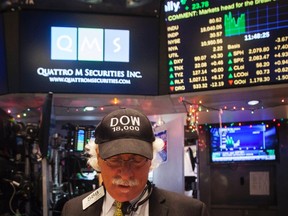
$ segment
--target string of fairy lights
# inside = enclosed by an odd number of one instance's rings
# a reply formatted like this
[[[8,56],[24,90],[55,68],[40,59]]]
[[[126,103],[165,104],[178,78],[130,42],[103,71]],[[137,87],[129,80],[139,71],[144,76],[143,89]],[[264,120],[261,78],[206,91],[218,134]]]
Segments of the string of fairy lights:
[[[250,108],[244,107],[240,107],[240,108],[235,106],[227,107],[229,106],[224,106],[220,108],[217,108],[205,105],[206,104],[203,104],[201,100],[197,103],[193,103],[186,100],[185,99],[184,97],[180,97],[179,100],[179,102],[184,103],[182,104],[186,107],[186,111],[188,111],[187,106],[190,106],[197,107],[197,111],[200,112],[221,111],[225,110],[226,111],[243,111],[247,110],[251,112],[251,114],[255,114],[253,113],[258,110],[263,109],[271,108],[284,105],[287,105],[285,99],[281,99],[281,101],[277,104],[273,106],[270,105],[269,107],[259,106],[251,106]],[[255,100],[253,100],[253,102],[257,101],[259,104],[259,101]]]
[[[234,106],[232,108],[228,109],[226,106],[222,108],[209,107],[203,104],[202,105],[202,101],[199,101],[199,103],[192,103],[186,100],[182,97],[180,97],[179,100],[184,106],[186,110],[187,115],[186,118],[186,128],[189,132],[198,134],[200,129],[208,130],[206,129],[212,127],[212,125],[207,124],[203,125],[199,125],[199,117],[198,113],[200,112],[207,111],[205,112],[214,111],[218,111],[219,122],[218,123],[219,127],[225,127],[234,126],[236,123],[239,126],[246,124],[250,124],[249,122],[247,123],[243,122],[233,123],[235,122],[223,124],[222,121],[222,115],[224,110],[226,111],[240,111],[248,110],[243,107],[240,108],[240,110],[238,109]],[[288,124],[288,120],[287,120],[283,118],[279,119],[273,119],[269,122],[272,124],[276,124],[277,126],[281,126],[281,124]],[[260,107],[256,107],[250,108],[251,114],[255,114],[253,113],[258,109],[264,109],[263,105]],[[274,107],[284,105],[286,100],[282,99],[280,104],[279,105],[275,105]],[[265,124],[268,128],[269,126],[267,122],[268,121],[262,121],[261,124]],[[273,107],[268,107],[271,108]]]
[[[107,104],[99,106],[72,106],[63,106],[55,105],[53,106],[54,110],[58,108],[61,109],[61,108],[66,110],[67,113],[78,112],[90,112],[95,110],[100,111],[104,111],[106,108],[118,106],[120,102],[118,98],[113,98],[113,99],[110,104]],[[6,111],[13,119],[18,120],[28,118],[40,117],[41,113],[42,106],[37,106],[39,107],[27,108],[19,112],[12,112],[13,109],[8,108]]]
[[[28,108],[20,112],[14,113],[13,114],[12,109],[7,109],[7,113],[14,119],[17,120],[28,118],[32,118],[39,117],[41,114],[41,107],[35,107],[33,108]],[[108,105],[96,106],[92,106],[78,107],[58,106],[54,106],[54,110],[56,108],[61,108],[65,109],[67,113],[78,112],[88,112],[96,110],[103,111],[108,107],[113,107],[117,105],[113,104],[106,104]]]
[[[238,108],[235,106],[229,107],[225,106],[221,108],[211,107],[206,105],[200,101],[196,102],[198,103],[193,103],[187,100],[183,97],[179,97],[178,101],[184,105],[187,116],[186,121],[188,129],[192,131],[197,131],[199,119],[199,112],[204,112],[217,111],[219,116],[219,123],[222,127],[222,119],[221,117],[224,111],[245,111],[249,110],[252,114],[259,109],[263,109],[272,108],[271,106],[267,107],[259,106],[255,107],[247,108],[242,107]],[[60,106],[54,105],[54,109],[59,108],[65,109],[67,113],[71,112],[87,112],[96,110],[101,112],[110,107],[117,106],[121,103],[118,98],[114,98],[110,104],[106,104],[99,106],[72,107],[70,106]],[[36,107],[32,108],[27,108],[17,113],[13,113],[10,108],[6,110],[9,115],[16,120],[22,120],[26,118],[36,118],[40,116],[41,112],[41,107]],[[284,105],[286,105],[285,99],[282,99],[279,104],[278,104],[273,107]]]

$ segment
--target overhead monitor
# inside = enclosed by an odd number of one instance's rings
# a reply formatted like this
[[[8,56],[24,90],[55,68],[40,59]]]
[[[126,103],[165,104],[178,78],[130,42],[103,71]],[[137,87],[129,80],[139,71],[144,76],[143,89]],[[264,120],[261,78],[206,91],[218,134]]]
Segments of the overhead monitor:
[[[158,25],[159,19],[156,17],[149,17],[109,15],[44,11],[22,11],[19,16],[20,28],[20,92],[46,92],[51,91],[55,93],[90,93],[113,94],[154,95],[158,95],[158,61],[159,45]]]
[[[169,92],[173,93],[203,91],[207,90],[224,89],[265,85],[288,83],[288,11],[288,2],[279,0],[250,0],[246,1],[220,0],[215,1],[207,0],[184,1],[178,0],[165,0],[164,5],[165,17],[166,21],[168,54],[167,58],[169,82]]]
[[[265,124],[257,122],[251,122],[244,125],[235,125],[224,127],[214,126],[209,129],[210,139],[209,145],[210,149],[210,154],[209,154],[211,163],[229,163],[233,162],[235,163],[244,162],[248,163],[261,162],[274,162],[278,160],[279,143],[277,126],[270,123]]]

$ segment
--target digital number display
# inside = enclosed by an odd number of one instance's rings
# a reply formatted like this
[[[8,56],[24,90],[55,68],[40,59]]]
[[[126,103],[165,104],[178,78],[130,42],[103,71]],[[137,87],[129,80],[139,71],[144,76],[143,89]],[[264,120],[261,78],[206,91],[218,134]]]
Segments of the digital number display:
[[[245,1],[223,0],[212,1],[190,0],[167,0],[164,4],[167,34],[169,90],[170,93],[186,92],[243,87],[261,85],[287,83],[288,79],[288,3],[280,0],[249,0]]]

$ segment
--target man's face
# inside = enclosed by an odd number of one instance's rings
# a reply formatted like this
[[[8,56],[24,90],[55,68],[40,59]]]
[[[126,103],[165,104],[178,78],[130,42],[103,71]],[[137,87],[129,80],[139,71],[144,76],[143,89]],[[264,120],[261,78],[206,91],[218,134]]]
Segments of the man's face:
[[[97,153],[98,157],[98,161],[101,172],[102,178],[106,189],[112,197],[118,201],[122,202],[126,201],[130,201],[136,198],[143,190],[147,182],[149,171],[151,165],[151,161],[141,156],[132,154],[123,154],[114,156],[105,160],[103,160]]]

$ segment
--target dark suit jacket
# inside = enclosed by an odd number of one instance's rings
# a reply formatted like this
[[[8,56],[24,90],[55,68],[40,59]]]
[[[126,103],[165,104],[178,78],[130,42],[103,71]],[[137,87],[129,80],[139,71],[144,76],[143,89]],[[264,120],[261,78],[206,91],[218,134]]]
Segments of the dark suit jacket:
[[[184,195],[179,194],[160,189],[155,187],[149,199],[149,216],[208,216],[208,212],[205,204],[198,200],[190,198]],[[82,210],[82,200],[90,193],[87,193],[72,199],[67,202],[63,208],[62,212],[62,216],[100,216],[101,210],[102,210],[103,198],[100,199],[85,210]]]

